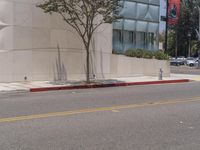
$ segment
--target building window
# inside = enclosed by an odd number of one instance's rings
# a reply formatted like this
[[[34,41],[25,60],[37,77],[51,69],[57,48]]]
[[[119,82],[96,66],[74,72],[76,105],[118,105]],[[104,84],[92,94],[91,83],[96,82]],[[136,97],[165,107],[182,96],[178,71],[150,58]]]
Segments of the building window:
[[[136,35],[136,47],[142,49],[146,49],[146,38],[147,40],[146,33],[144,32],[137,32]]]
[[[123,49],[123,42],[122,31],[120,30],[113,30],[113,49],[116,50],[122,51]]]
[[[124,31],[124,41],[123,39],[124,43],[123,42],[124,46],[124,49],[125,51],[131,48],[135,48],[135,32],[133,31]]]
[[[160,1],[158,0],[124,0],[123,3],[123,7],[120,11],[119,13],[120,17],[122,17],[119,21],[113,24],[113,49],[119,51],[126,51],[127,49],[134,48],[134,49],[141,48],[139,49],[157,50],[158,48],[158,42],[159,20],[159,5]]]
[[[148,33],[147,36],[147,47],[149,50],[153,50],[154,46],[154,33]]]

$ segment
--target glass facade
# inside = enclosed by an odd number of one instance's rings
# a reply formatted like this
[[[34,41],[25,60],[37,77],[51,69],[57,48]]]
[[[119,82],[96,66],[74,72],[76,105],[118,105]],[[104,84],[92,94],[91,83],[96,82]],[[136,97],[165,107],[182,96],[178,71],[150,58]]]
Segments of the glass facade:
[[[160,0],[123,0],[122,2],[121,0],[122,7],[119,13],[119,15],[121,19],[114,23],[113,24],[113,49],[117,51],[126,51],[127,49],[134,48],[138,48],[152,50],[158,50],[159,46],[159,38],[158,40],[159,32],[159,18]]]

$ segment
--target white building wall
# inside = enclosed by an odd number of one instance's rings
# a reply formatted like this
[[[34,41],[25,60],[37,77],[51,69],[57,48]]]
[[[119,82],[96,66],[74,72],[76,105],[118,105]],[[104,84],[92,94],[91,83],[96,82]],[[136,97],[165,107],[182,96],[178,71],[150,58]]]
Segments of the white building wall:
[[[24,81],[25,76],[28,81],[33,81],[46,80],[50,81],[59,80],[64,80],[85,79],[86,69],[85,64],[86,56],[84,48],[80,38],[76,34],[73,29],[65,24],[60,17],[55,15],[51,16],[43,13],[41,9],[35,7],[42,0],[0,0],[0,82]],[[97,78],[121,77],[126,76],[131,64],[121,63],[130,58],[124,58],[119,61],[115,61],[115,56],[112,55],[112,25],[103,25],[96,31],[91,49],[91,77],[93,77],[93,73]],[[142,65],[143,67],[143,60],[141,65],[132,65],[132,71],[127,75],[129,76],[140,74]],[[157,69],[153,69],[154,74],[157,74]],[[143,70],[141,75],[146,74]],[[125,70],[123,74],[120,69]],[[117,71],[113,71],[117,67]],[[120,66],[115,65],[120,63]]]
[[[55,15],[51,16],[43,13],[43,11],[35,6],[42,0],[1,0],[0,3],[0,82],[21,81],[26,77],[30,80],[56,80],[60,79],[64,80],[81,79],[85,79],[85,50],[80,38],[76,34],[73,29],[65,24],[60,17]],[[104,63],[109,63],[109,57],[112,51],[112,25],[103,25],[97,32],[99,33],[95,35],[95,45],[92,46],[91,55],[96,58],[93,59],[93,66],[92,73],[97,74],[109,74],[109,66]],[[101,61],[105,65],[100,65]]]

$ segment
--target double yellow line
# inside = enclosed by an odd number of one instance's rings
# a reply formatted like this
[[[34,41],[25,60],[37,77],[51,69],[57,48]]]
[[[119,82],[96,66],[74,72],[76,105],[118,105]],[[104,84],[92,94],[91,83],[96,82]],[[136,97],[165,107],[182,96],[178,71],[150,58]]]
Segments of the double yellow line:
[[[183,99],[165,100],[149,103],[133,104],[127,105],[123,105],[108,107],[93,108],[89,109],[76,110],[70,111],[58,112],[42,114],[31,115],[23,116],[14,117],[6,118],[0,118],[0,123],[13,122],[19,121],[23,121],[37,119],[41,119],[53,117],[60,117],[74,115],[82,114],[87,113],[101,112],[105,111],[109,111],[125,109],[131,109],[138,108],[149,107],[163,105],[175,104],[184,103],[196,102],[200,101],[200,97],[194,97],[181,100]]]

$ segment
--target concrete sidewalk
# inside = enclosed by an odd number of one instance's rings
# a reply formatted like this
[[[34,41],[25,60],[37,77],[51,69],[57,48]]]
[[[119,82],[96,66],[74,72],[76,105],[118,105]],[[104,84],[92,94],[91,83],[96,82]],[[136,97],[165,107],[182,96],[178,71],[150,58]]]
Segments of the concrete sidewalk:
[[[163,78],[162,82],[158,80],[158,77],[148,76],[129,77],[123,78],[115,78],[104,80],[97,80],[89,85],[85,84],[85,82],[81,81],[58,82],[43,81],[27,82],[5,83],[0,83],[0,92],[35,92],[44,91],[55,90],[74,89],[93,88],[104,87],[121,86],[138,85],[157,84],[176,83],[194,81],[200,81],[200,76],[198,75],[175,74],[174,74],[170,74],[172,75],[169,77]]]

